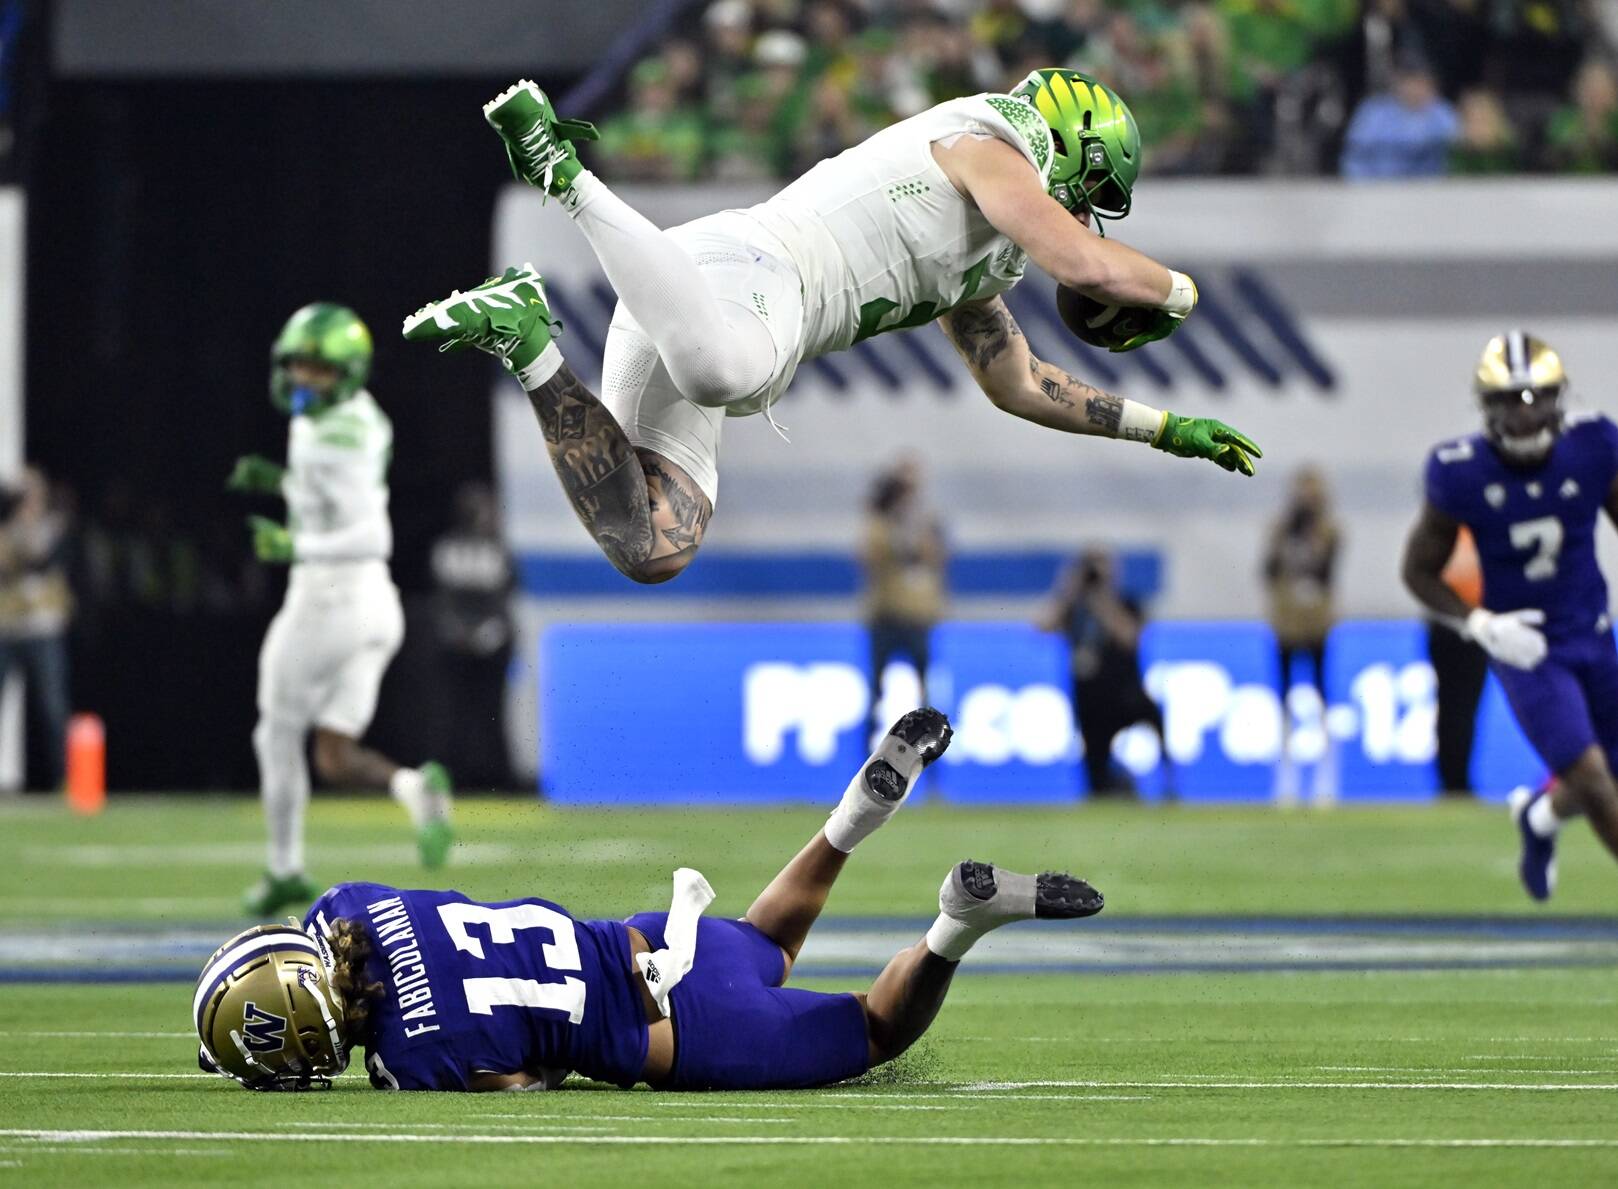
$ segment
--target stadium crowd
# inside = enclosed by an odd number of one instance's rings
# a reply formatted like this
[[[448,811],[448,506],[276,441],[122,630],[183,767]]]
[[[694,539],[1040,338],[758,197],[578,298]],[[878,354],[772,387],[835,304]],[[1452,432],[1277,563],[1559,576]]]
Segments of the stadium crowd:
[[[1145,169],[1160,174],[1328,174],[1372,178],[1538,171],[1618,171],[1618,0],[710,0],[682,34],[634,66],[619,109],[602,121],[601,172],[621,180],[758,180],[788,178],[893,122],[953,96],[1010,88],[1036,66],[1065,65],[1094,73],[1129,100],[1147,146]]]

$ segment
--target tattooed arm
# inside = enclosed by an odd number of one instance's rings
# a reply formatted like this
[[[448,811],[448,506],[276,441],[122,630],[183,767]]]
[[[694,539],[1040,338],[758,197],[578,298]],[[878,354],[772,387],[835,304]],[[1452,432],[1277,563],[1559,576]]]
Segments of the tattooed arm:
[[[940,318],[941,328],[962,357],[980,387],[997,407],[1023,419],[1066,432],[1150,440],[1152,435],[1121,425],[1125,400],[1086,383],[1062,369],[1036,359],[1001,296],[982,301],[962,304]]]
[[[528,393],[551,459],[566,494],[577,515],[615,568],[638,583],[660,583],[678,575],[696,554],[712,511],[711,502],[683,469],[654,452],[633,447],[609,411],[564,363],[550,379]]]
[[[997,407],[1023,419],[1066,432],[1104,436],[1145,443],[1179,457],[1207,459],[1227,470],[1251,476],[1262,453],[1251,439],[1222,422],[1209,418],[1184,417],[1105,392],[1056,367],[1035,359],[1002,298],[998,297],[959,305],[939,318],[941,328],[964,359],[975,380]]]

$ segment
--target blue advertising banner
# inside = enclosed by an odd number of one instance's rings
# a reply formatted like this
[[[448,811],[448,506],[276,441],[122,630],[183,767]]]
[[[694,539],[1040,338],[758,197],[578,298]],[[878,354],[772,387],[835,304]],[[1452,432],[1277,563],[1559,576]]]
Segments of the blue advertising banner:
[[[556,625],[541,642],[542,765],[548,794],[560,803],[727,803],[833,799],[869,751],[870,732],[922,700],[917,674],[902,664],[888,669],[883,704],[871,710],[865,631],[851,623]],[[1312,685],[1294,685],[1287,695],[1289,764],[1280,764],[1283,735],[1276,648],[1268,627],[1254,622],[1173,622],[1148,626],[1140,647],[1146,687],[1165,712],[1164,743],[1145,725],[1129,729],[1116,739],[1112,756],[1148,798],[1163,796],[1166,778],[1184,801],[1264,801],[1291,794],[1348,800],[1423,800],[1434,795],[1436,684],[1426,653],[1425,626],[1411,620],[1340,623],[1330,639],[1324,705]],[[1067,658],[1061,640],[1021,623],[955,623],[937,629],[927,699],[951,715],[957,731],[949,753],[925,780],[928,793],[961,803],[1059,803],[1083,796],[1085,785],[1068,692]],[[1480,712],[1473,769],[1477,785],[1492,797],[1544,775],[1491,677]]]

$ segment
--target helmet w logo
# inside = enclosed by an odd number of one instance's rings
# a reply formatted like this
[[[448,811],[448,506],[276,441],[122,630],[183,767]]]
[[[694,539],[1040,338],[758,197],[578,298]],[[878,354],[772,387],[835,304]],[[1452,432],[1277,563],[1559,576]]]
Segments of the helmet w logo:
[[[262,1010],[251,1000],[244,1005],[243,1039],[247,1048],[254,1052],[269,1052],[278,1051],[283,1047],[286,1024],[286,1018]]]

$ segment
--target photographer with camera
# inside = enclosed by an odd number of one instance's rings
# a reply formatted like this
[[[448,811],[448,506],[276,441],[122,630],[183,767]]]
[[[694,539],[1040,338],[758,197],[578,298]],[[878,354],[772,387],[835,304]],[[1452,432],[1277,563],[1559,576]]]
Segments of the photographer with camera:
[[[1094,548],[1083,551],[1059,578],[1050,607],[1038,625],[1044,630],[1063,633],[1069,645],[1073,714],[1083,742],[1083,765],[1091,796],[1135,796],[1131,775],[1111,760],[1112,741],[1120,732],[1140,722],[1151,726],[1162,744],[1164,735],[1162,711],[1145,690],[1139,663],[1139,640],[1146,621],[1140,604],[1117,587],[1113,557],[1104,550]],[[1173,771],[1166,747],[1162,747],[1165,797],[1173,797]]]
[[[66,574],[68,522],[41,471],[30,466],[15,488],[0,488],[0,689],[15,666],[25,675],[36,762],[31,786],[52,789],[61,787],[64,777],[66,732],[69,714],[67,631],[72,611],[72,598]]]

